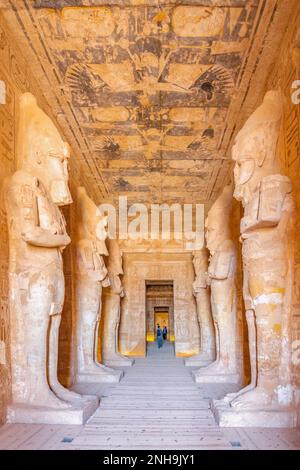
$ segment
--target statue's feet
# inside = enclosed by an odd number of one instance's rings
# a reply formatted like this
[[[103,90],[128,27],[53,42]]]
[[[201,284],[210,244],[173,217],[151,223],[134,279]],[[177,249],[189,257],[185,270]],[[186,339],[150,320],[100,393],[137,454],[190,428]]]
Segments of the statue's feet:
[[[244,393],[231,401],[230,404],[233,408],[244,410],[242,409],[256,409],[262,407],[269,407],[272,403],[272,393],[268,393],[264,390],[260,388],[256,387],[254,389]]]
[[[59,382],[54,383],[56,384],[51,384],[51,388],[53,391],[60,399],[72,404],[74,402],[82,399],[82,396],[79,394],[69,390],[61,385]]]
[[[70,408],[70,404],[65,401],[62,400],[58,397],[50,390],[48,392],[44,392],[34,396],[31,403],[33,406],[50,408],[57,409],[65,409]]]
[[[223,398],[223,401],[226,403],[230,403],[236,398],[237,398],[245,393],[254,389],[255,387],[255,385],[250,383],[250,384],[243,388],[237,392],[229,393]]]

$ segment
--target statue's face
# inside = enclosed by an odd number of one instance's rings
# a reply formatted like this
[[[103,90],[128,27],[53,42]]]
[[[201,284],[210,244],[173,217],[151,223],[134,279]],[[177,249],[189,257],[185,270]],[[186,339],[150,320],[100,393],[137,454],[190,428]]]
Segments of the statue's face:
[[[69,164],[70,152],[68,144],[64,143],[63,142],[63,146],[57,151],[50,151],[48,155],[48,161],[49,175],[51,175],[50,187],[50,191],[51,197],[54,203],[58,205],[66,205],[72,203],[72,198],[68,187],[69,171],[68,166]]]

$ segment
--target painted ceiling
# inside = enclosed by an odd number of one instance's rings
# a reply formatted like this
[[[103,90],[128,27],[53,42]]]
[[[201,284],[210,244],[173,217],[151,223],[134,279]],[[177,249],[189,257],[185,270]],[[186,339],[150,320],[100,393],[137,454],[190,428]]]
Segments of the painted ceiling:
[[[229,147],[236,125],[238,111],[247,88],[249,57],[256,55],[255,42],[262,19],[271,18],[272,8],[266,8],[264,0],[215,0],[163,1],[125,0],[106,2],[95,0],[10,0],[16,22],[22,26],[26,47],[30,46],[33,59],[40,62],[41,86],[49,93],[42,75],[46,75],[62,111],[64,124],[69,126],[69,135],[90,185],[99,190],[98,200],[126,194],[133,202],[209,202],[214,199],[230,173]]]

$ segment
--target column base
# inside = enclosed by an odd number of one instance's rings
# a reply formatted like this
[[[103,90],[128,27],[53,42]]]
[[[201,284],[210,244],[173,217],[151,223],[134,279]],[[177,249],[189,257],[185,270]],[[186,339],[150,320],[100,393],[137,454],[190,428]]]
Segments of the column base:
[[[241,378],[239,374],[235,373],[213,374],[205,374],[205,371],[200,369],[201,370],[198,370],[192,371],[192,376],[196,383],[215,384],[213,383],[230,384],[240,384],[241,382]]]
[[[238,410],[232,407],[227,403],[222,400],[213,400],[211,403],[211,408],[215,418],[220,427],[253,427],[276,428],[292,428],[297,427],[297,410],[294,408],[285,408],[281,407],[273,408],[261,408],[242,410]]]
[[[104,364],[107,366],[114,367],[129,367],[133,365],[135,361],[134,360],[124,356],[120,355],[112,355],[112,356],[105,358],[102,359]]]
[[[96,410],[97,410],[99,403],[98,397],[89,395],[85,395],[80,399],[74,401],[69,408],[61,409],[42,407],[24,404],[18,404],[18,403],[9,405],[7,409],[6,421],[7,423],[42,424],[83,425]]]
[[[205,357],[201,354],[197,354],[199,355],[192,356],[186,359],[185,360],[184,362],[185,366],[190,367],[200,367],[207,366],[214,362],[214,359],[210,359],[206,357]]]
[[[86,383],[116,383],[120,382],[121,378],[123,377],[124,373],[123,371],[114,371],[116,370],[109,372],[103,371],[100,369],[98,373],[98,371],[94,373],[92,372],[80,373],[76,374],[75,379],[75,384]]]

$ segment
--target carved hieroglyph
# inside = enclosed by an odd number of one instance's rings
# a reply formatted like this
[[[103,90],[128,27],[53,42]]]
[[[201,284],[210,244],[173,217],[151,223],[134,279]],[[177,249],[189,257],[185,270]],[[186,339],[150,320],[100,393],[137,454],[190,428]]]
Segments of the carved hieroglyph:
[[[231,383],[236,384],[240,382],[240,374],[238,373],[237,358],[237,319],[235,278],[236,274],[236,249],[232,237],[230,227],[230,219],[232,204],[232,189],[230,185],[225,187],[222,193],[209,211],[206,222],[206,238],[207,246],[210,252],[210,259],[208,273],[208,278],[211,285],[211,303],[216,339],[216,359],[213,363],[206,367],[193,372],[196,381],[209,383],[214,382]]]
[[[64,388],[57,380],[58,342],[59,329],[64,298],[64,278],[61,252],[71,241],[66,231],[65,222],[58,206],[72,203],[68,185],[68,168],[69,148],[48,116],[38,107],[35,97],[29,93],[21,95],[18,141],[18,171],[6,181],[4,189],[9,231],[9,261],[12,374],[12,404],[8,409],[8,422],[72,422],[83,422],[84,399],[79,395]],[[97,400],[95,396],[90,403],[94,410]]]
[[[76,340],[77,366],[76,383],[89,382],[115,382],[120,380],[122,372],[110,369],[101,364],[97,360],[97,351],[99,324],[101,317],[101,310],[102,286],[109,285],[108,272],[104,262],[103,255],[108,255],[105,243],[107,235],[107,216],[102,216],[97,214],[97,207],[87,194],[83,187],[79,187],[77,194],[77,213],[78,217],[77,224],[76,289]]]
[[[235,180],[235,197],[242,202],[244,209],[244,216],[241,221],[241,232],[244,273],[244,296],[246,309],[251,322],[247,324],[250,329],[250,347],[252,370],[252,379],[250,385],[242,390],[235,396],[226,397],[225,401],[231,413],[225,410],[222,414],[222,402],[215,405],[220,408],[219,418],[222,425],[257,426],[292,426],[297,424],[293,408],[294,394],[291,386],[289,332],[289,306],[291,297],[293,250],[294,238],[293,223],[294,207],[291,182],[288,177],[281,174],[276,154],[276,148],[280,126],[282,109],[280,92],[270,91],[265,96],[263,103],[250,117],[237,136],[232,152],[232,157],[235,162],[234,176]]]
[[[202,249],[204,250],[193,252],[193,262],[195,274],[196,276],[193,285],[193,292],[196,299],[198,320],[200,328],[200,353],[185,360],[185,366],[203,366],[209,364],[215,360],[215,334],[211,309],[210,292],[210,288],[207,281],[208,262],[208,258],[206,249]]]
[[[120,275],[123,275],[122,260],[122,253],[116,240],[112,239],[108,239],[107,242],[109,255],[107,261],[107,266],[110,283],[110,286],[104,291],[103,312],[103,325],[101,341],[101,347],[102,359],[105,364],[113,366],[131,366],[134,362],[133,360],[121,355],[118,351],[118,337],[120,320],[121,298],[123,298],[125,294]]]

